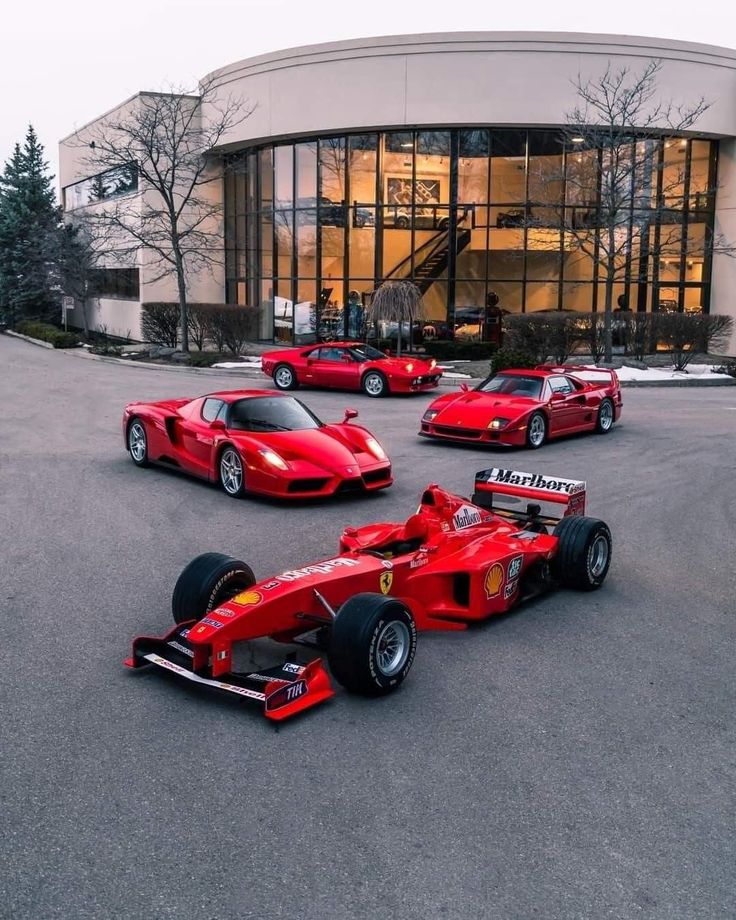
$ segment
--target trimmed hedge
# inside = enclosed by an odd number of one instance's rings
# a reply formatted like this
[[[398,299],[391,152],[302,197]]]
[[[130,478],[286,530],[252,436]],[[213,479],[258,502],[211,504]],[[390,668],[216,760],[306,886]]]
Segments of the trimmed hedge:
[[[489,359],[497,350],[497,346],[492,343],[437,340],[424,342],[424,349],[427,354],[438,360],[458,360],[475,361]]]
[[[50,343],[56,348],[70,348],[79,346],[79,338],[76,333],[64,331],[50,324],[29,320],[20,322],[15,325],[15,331],[21,334]]]
[[[208,342],[213,343],[219,352],[228,351],[237,356],[245,343],[258,338],[261,308],[231,304],[195,303],[187,304],[189,334],[193,342],[202,351]],[[151,302],[142,304],[141,327],[145,341],[176,348],[179,338],[179,328],[180,308],[177,302]]]
[[[494,376],[502,370],[514,368],[534,368],[539,362],[534,355],[522,349],[507,347],[502,347],[493,356],[491,360],[490,371],[491,376]]]

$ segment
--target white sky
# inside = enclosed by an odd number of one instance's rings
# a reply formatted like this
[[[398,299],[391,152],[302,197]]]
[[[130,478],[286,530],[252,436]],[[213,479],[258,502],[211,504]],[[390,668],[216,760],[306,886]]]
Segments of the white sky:
[[[642,0],[555,2],[548,0],[507,0],[500,4],[487,0],[424,0],[420,2],[385,0],[189,0],[6,0],[0,19],[0,84],[3,94],[0,128],[0,162],[5,163],[15,142],[22,140],[29,122],[36,128],[55,172],[59,139],[139,90],[167,89],[171,86],[192,86],[207,72],[246,57],[299,45],[384,34],[476,30],[612,32],[619,34],[657,36],[736,48],[736,5],[719,0],[657,2]]]

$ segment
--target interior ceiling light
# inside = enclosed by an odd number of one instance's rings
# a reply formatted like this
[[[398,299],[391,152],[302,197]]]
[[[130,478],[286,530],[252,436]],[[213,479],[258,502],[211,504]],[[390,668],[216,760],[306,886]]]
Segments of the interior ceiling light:
[[[406,142],[399,145],[403,148],[413,148],[414,144],[410,142]]]
[[[585,138],[581,137],[575,137],[571,138],[572,143],[578,144],[580,143],[584,143]]]

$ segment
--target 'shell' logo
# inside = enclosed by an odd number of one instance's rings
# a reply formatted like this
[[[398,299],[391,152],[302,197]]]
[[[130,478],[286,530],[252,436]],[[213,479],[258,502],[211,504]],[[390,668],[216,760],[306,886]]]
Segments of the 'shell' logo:
[[[391,588],[393,580],[393,572],[389,571],[386,571],[381,574],[379,581],[381,591],[384,595],[388,594]]]
[[[484,587],[487,598],[491,599],[499,595],[504,579],[504,571],[503,566],[499,563],[494,563],[487,571],[484,581]]]
[[[241,606],[254,606],[260,603],[262,599],[262,595],[257,591],[249,590],[240,593],[233,598],[233,602]]]

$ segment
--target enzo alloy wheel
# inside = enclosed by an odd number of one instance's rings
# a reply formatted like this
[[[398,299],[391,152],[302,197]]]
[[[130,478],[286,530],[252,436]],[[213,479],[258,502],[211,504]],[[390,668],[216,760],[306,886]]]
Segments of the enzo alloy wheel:
[[[228,447],[222,453],[219,466],[220,480],[222,487],[227,494],[234,497],[240,496],[243,491],[243,466],[241,458],[239,454],[234,448]]]
[[[364,377],[362,383],[364,392],[369,396],[376,398],[383,396],[387,388],[386,381],[382,374],[375,372],[368,372]]]
[[[281,390],[290,390],[295,388],[296,384],[296,378],[294,370],[289,365],[279,365],[275,370],[273,378],[277,388]]]
[[[147,465],[148,460],[147,453],[147,439],[144,425],[139,419],[135,419],[130,425],[128,431],[128,448],[132,459],[135,464],[142,467]]]
[[[596,429],[599,433],[606,433],[610,431],[613,425],[614,419],[614,411],[612,402],[608,399],[604,399],[600,404],[597,418]]]
[[[546,438],[546,423],[543,415],[537,412],[530,419],[527,430],[527,444],[530,448],[535,449],[542,446]]]

